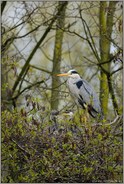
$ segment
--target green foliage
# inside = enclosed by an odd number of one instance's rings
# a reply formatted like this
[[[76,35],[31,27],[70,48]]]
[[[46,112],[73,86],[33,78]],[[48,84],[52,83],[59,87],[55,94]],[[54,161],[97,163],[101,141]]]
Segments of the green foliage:
[[[2,112],[2,182],[23,183],[56,182],[76,182],[80,183],[87,182],[122,182],[122,159],[123,155],[122,150],[122,140],[120,135],[118,136],[112,133],[112,127],[108,126],[91,126],[89,132],[87,129],[81,121],[77,118],[70,121],[66,120],[61,121],[61,123],[57,122],[59,127],[55,130],[51,131],[51,127],[55,124],[47,120],[41,121],[38,118],[38,122],[34,117],[36,109],[35,106],[35,111],[27,112],[26,109],[16,110],[10,112],[6,110]],[[43,112],[48,116],[47,111]],[[122,131],[120,127],[120,132]],[[89,128],[89,122],[88,125]]]

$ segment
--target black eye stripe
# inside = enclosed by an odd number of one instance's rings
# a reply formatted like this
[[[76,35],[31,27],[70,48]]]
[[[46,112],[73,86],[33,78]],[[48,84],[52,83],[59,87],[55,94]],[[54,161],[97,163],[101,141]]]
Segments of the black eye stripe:
[[[71,71],[71,74],[78,74],[78,72],[76,71]]]

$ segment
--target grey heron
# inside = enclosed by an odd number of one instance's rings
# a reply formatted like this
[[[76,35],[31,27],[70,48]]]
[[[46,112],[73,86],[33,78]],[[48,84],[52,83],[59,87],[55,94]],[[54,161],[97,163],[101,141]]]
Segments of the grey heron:
[[[59,74],[56,76],[66,76],[68,77],[67,81],[67,85],[71,94],[71,95],[75,100],[76,103],[80,108],[87,109],[88,112],[93,118],[100,117],[100,120],[103,117],[100,103],[99,99],[96,93],[91,85],[85,80],[81,78],[77,71],[73,69],[74,70],[70,70],[66,73]]]

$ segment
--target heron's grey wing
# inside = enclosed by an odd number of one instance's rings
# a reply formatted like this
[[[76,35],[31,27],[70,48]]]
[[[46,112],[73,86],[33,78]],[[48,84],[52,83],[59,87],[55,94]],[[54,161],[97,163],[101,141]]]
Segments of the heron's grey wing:
[[[82,79],[76,82],[77,87],[81,90],[79,90],[79,94],[80,98],[82,98],[85,102],[87,105],[91,105],[96,112],[101,113],[101,109],[99,100],[97,95],[91,85],[85,80]]]

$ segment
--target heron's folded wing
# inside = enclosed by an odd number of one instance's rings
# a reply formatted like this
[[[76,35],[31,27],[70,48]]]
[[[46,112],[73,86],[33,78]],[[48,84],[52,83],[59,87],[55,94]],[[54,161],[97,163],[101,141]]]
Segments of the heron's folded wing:
[[[79,96],[81,96],[87,105],[89,104],[93,106],[91,107],[95,108],[93,109],[100,113],[101,111],[100,103],[98,97],[96,93],[90,84],[86,81],[82,79],[83,80],[77,81],[77,84],[75,85],[79,85],[79,83],[81,84],[82,82],[82,85],[80,85]]]

